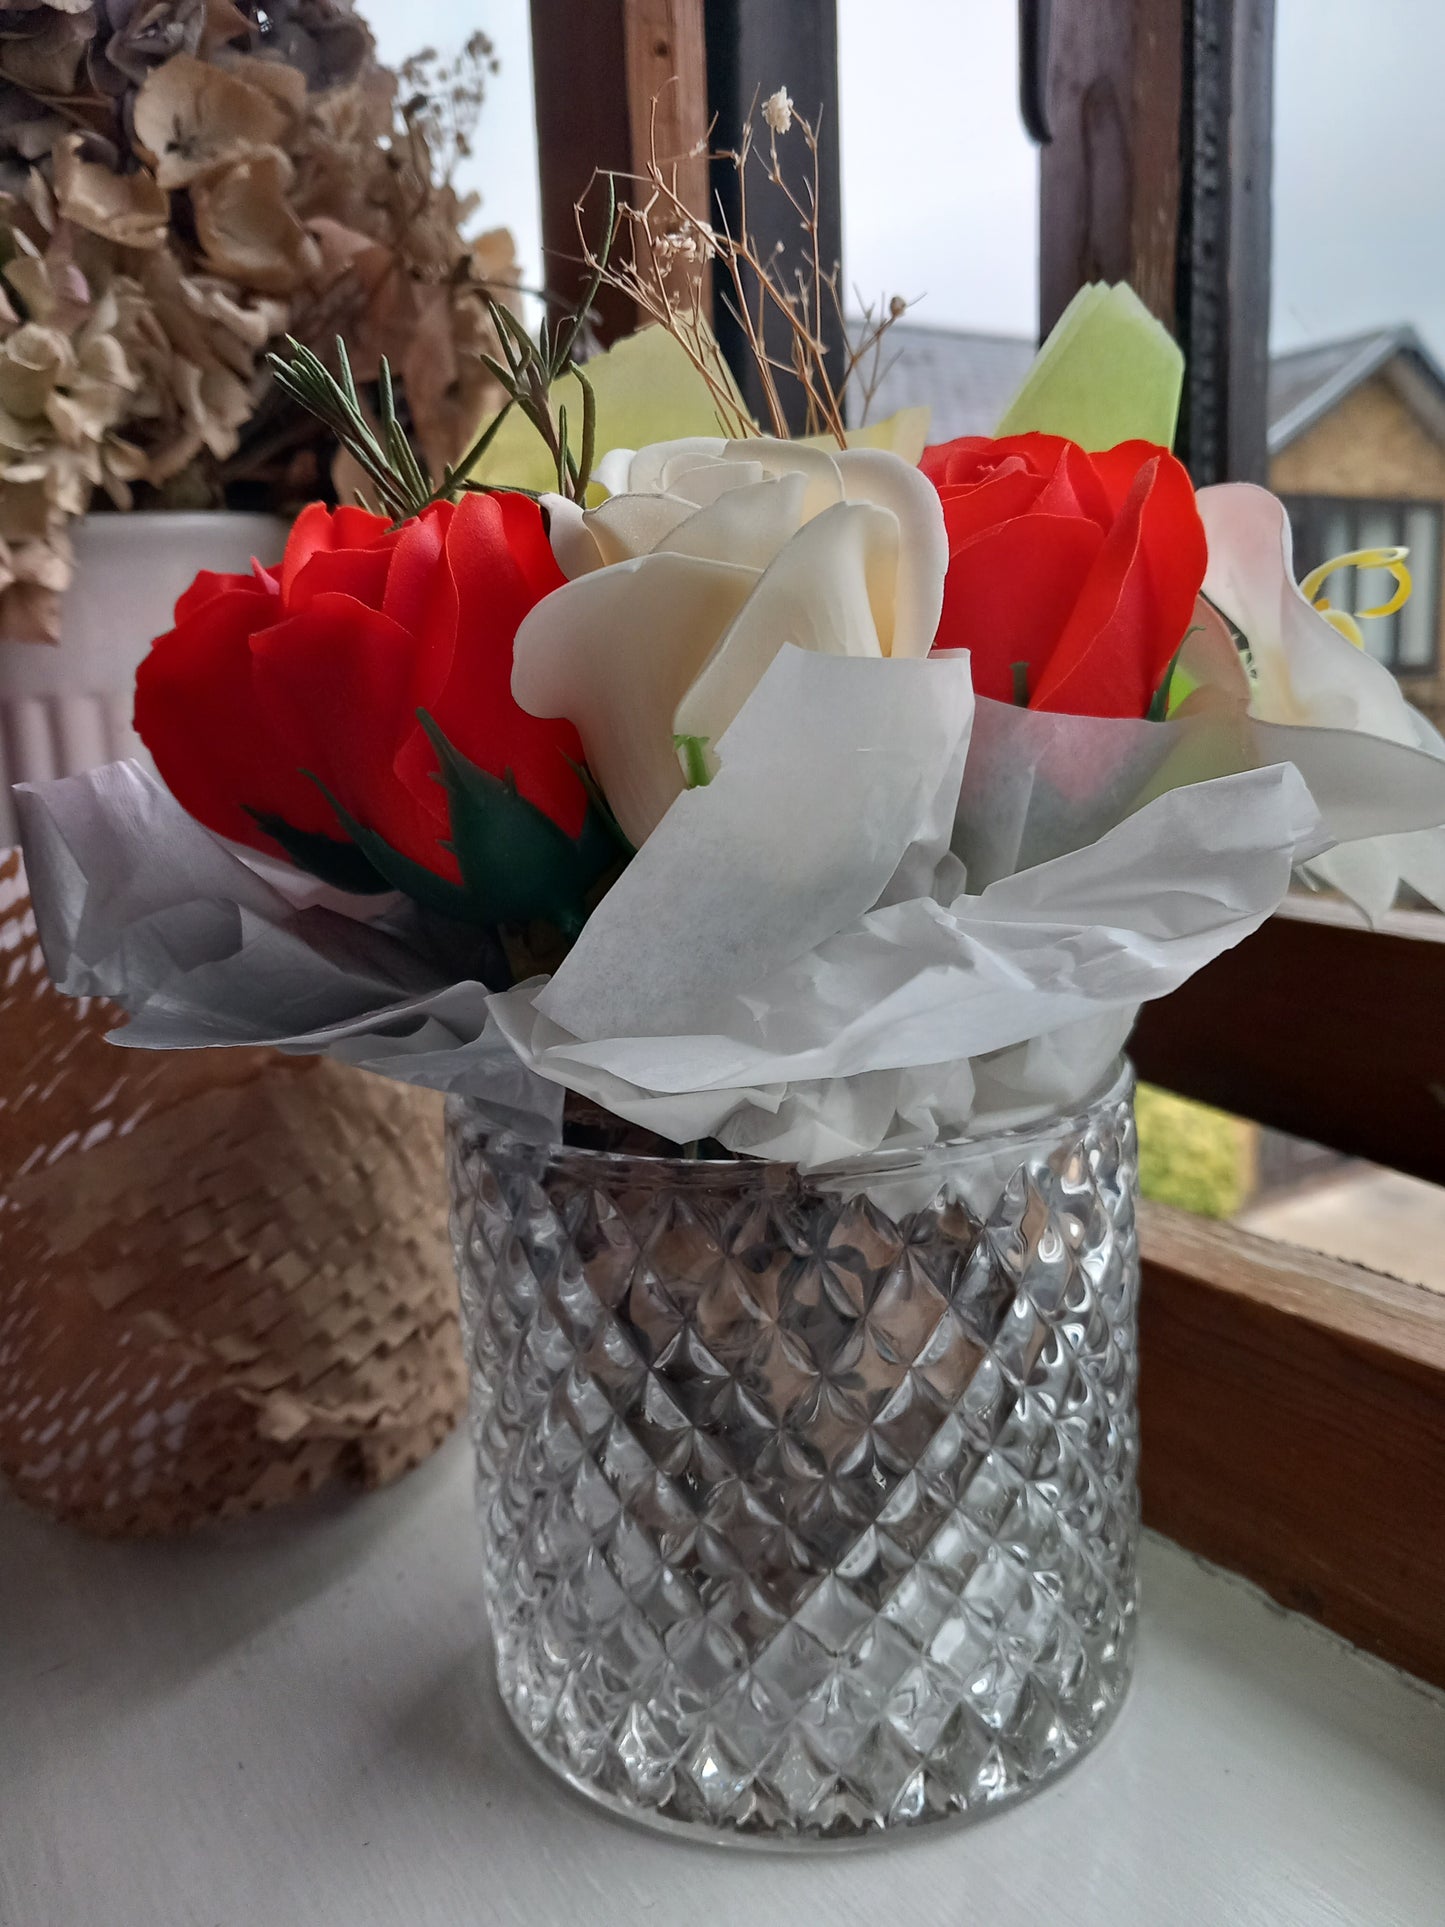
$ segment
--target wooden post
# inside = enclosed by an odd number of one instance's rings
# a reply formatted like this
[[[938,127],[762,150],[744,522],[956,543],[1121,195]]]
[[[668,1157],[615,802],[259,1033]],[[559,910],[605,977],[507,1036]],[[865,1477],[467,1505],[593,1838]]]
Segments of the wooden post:
[[[1179,339],[1189,364],[1177,447],[1199,485],[1225,479],[1266,480],[1273,0],[1055,0],[1051,8],[1035,1],[1020,8],[1027,43],[1021,70],[1041,99],[1025,118],[1049,137],[1041,159],[1041,332],[1046,333],[1079,286],[1090,279],[1127,280]]]
[[[1445,919],[1430,913],[1395,912],[1378,931],[1361,927],[1346,906],[1327,899],[1291,901],[1244,944],[1224,952],[1167,998],[1144,1005],[1129,1048],[1141,1078],[1328,1147],[1445,1184]]]
[[[654,128],[658,158],[675,165],[679,190],[690,209],[706,219],[709,191],[706,162],[700,150],[709,122],[702,0],[532,0],[531,15],[545,282],[561,308],[577,301],[588,277],[581,262],[575,209],[601,169],[623,176],[640,173],[647,165]],[[602,290],[595,314],[597,332],[603,343],[632,331],[638,319],[633,303],[612,290]],[[603,199],[594,189],[589,198],[591,241],[599,241]]]
[[[1022,32],[1045,40],[1023,48],[1023,72],[1036,74],[1044,111],[1035,121],[1050,134],[1041,154],[1040,332],[1046,335],[1077,289],[1089,280],[1129,281],[1158,318],[1173,328],[1181,181],[1181,135],[1185,0],[1054,0],[1053,6],[1021,8]]]

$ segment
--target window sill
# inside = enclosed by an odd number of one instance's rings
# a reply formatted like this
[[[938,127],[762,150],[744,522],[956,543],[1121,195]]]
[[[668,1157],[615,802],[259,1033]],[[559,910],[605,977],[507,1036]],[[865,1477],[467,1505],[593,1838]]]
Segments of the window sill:
[[[1093,1758],[1036,1801],[973,1829],[904,1841],[892,1851],[829,1858],[704,1854],[601,1818],[555,1785],[513,1739],[493,1695],[480,1625],[479,1554],[464,1445],[455,1440],[436,1462],[389,1493],[165,1546],[90,1543],[0,1500],[1,1700],[9,1773],[0,1826],[0,1920],[28,1927],[59,1921],[129,1927],[193,1920],[215,1927],[376,1927],[575,1922],[600,1927],[707,1920],[714,1927],[826,1927],[890,1920],[949,1927],[962,1917],[1001,1927],[1065,1918],[1075,1927],[1158,1927],[1162,1921],[1277,1927],[1426,1927],[1445,1888],[1445,1830],[1440,1827],[1445,1700],[1151,1535],[1146,1542],[1139,1677],[1121,1719]]]

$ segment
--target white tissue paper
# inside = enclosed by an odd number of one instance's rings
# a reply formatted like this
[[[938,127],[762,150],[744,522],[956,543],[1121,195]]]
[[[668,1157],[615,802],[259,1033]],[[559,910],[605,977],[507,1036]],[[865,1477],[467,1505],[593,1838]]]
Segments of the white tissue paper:
[[[1289,730],[1218,717],[1165,725],[1040,715],[974,699],[964,656],[898,661],[822,656],[785,646],[722,739],[714,781],[681,796],[598,907],[555,975],[501,990],[500,955],[474,932],[442,935],[410,908],[381,915],[291,901],[192,820],[135,766],[122,765],[21,793],[27,862],[48,963],[64,990],[113,997],[133,1014],[116,1041],[146,1047],[266,1043],[338,1059],[482,1101],[504,1127],[555,1140],[569,1088],[680,1144],[713,1135],[733,1150],[819,1168],[840,1159],[1028,1122],[1085,1102],[1109,1074],[1141,1002],[1165,994],[1255,928],[1283,899],[1292,869],[1347,833],[1405,832],[1445,814],[1445,765],[1400,767],[1413,752],[1332,731]]]

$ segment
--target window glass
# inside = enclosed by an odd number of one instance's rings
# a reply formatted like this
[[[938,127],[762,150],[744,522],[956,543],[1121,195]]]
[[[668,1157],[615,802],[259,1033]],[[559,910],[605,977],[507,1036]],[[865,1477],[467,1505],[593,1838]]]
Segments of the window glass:
[[[1364,26],[1359,0],[1276,0],[1270,428],[1272,483],[1296,507],[1308,497],[1310,508],[1295,530],[1302,569],[1352,547],[1407,546],[1416,589],[1405,610],[1362,625],[1368,650],[1403,678],[1411,699],[1439,723],[1445,714],[1442,674],[1441,537],[1445,489],[1445,252],[1425,239],[1440,232],[1445,175],[1445,118],[1438,110],[1438,77],[1445,54],[1445,11],[1413,0],[1373,0]],[[1337,605],[1363,610],[1389,600],[1394,585],[1381,570],[1334,577],[1327,593]]]
[[[844,274],[854,307],[900,295],[917,305],[889,332],[884,375],[871,412],[879,416],[907,403],[929,402],[934,440],[992,430],[1032,357],[1037,325],[1039,236],[1038,157],[1018,117],[1017,9],[947,0],[838,0],[840,119]]]
[[[1445,1188],[1356,1159],[1143,1084],[1137,1099],[1141,1190],[1146,1197],[1207,1217],[1231,1221],[1254,1233],[1445,1292]]]

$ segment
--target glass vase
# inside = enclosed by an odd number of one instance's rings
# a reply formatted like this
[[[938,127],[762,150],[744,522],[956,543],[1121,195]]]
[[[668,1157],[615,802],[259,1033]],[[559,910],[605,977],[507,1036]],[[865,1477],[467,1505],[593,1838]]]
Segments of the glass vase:
[[[632,1818],[720,1840],[809,1843],[853,1840],[989,1811],[1042,1786],[1097,1741],[1124,1697],[1133,1652],[1137,1531],[1135,1144],[1130,1073],[1122,1066],[1109,1089],[1077,1114],[996,1136],[878,1157],[806,1177],[787,1165],[539,1147],[490,1129],[462,1100],[447,1116],[454,1234],[469,1347],[486,1595],[502,1702],[529,1745],[575,1788]]]

